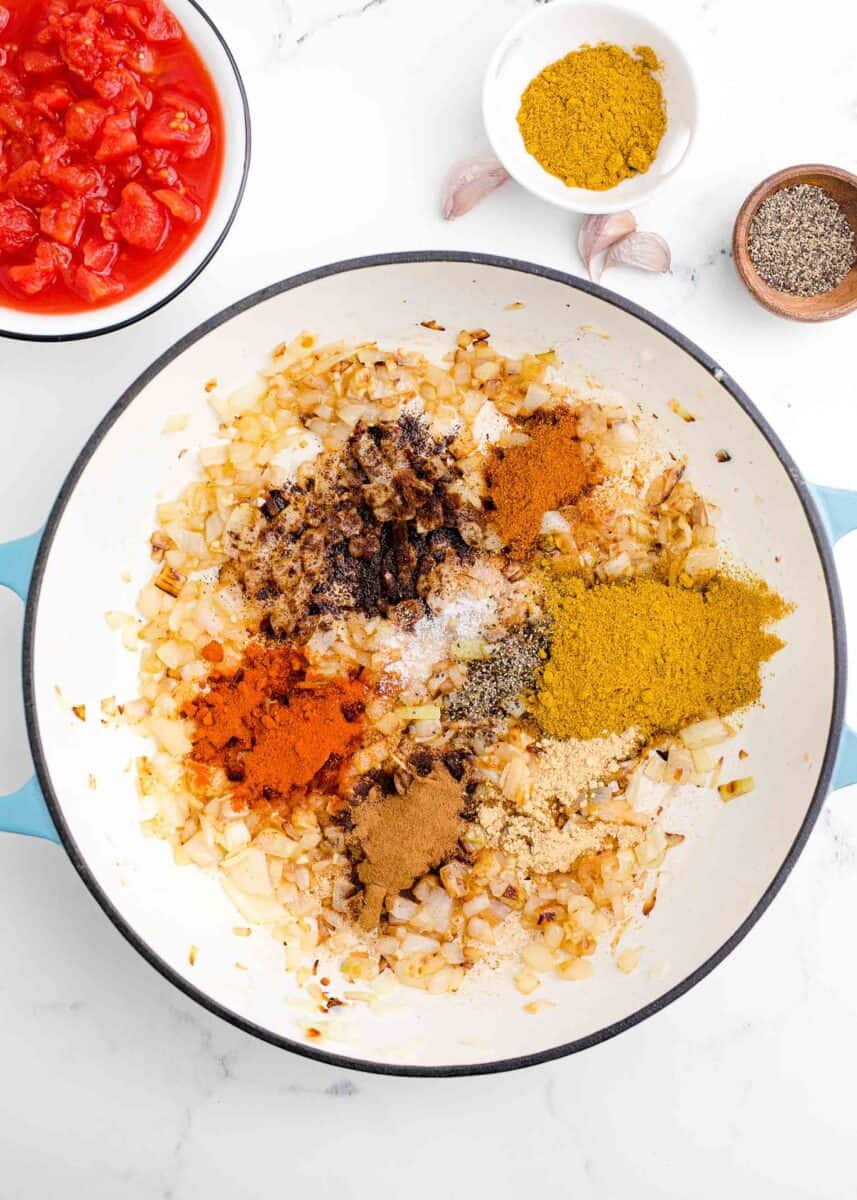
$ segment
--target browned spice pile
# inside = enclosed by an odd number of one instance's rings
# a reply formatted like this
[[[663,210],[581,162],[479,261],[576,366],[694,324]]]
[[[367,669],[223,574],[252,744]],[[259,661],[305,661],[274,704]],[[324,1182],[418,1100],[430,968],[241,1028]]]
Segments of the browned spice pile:
[[[491,519],[510,554],[518,559],[526,557],[539,536],[543,516],[547,512],[572,503],[597,481],[597,464],[585,454],[584,448],[577,437],[577,417],[571,410],[563,409],[534,417],[523,427],[530,439],[527,443],[493,451],[486,473],[490,494],[488,508]]]
[[[222,578],[234,578],[267,612],[270,631],[281,638],[309,631],[320,615],[358,611],[370,616],[380,614],[409,624],[423,615],[433,569],[448,560],[468,560],[482,537],[475,510],[463,505],[451,486],[460,479],[460,471],[447,442],[436,440],[419,418],[406,413],[394,424],[372,426],[357,425],[343,452],[329,466],[286,495],[276,490],[267,497],[255,535],[223,571]]]
[[[357,875],[365,890],[359,924],[365,930],[375,929],[381,916],[385,898],[389,895],[395,896],[412,886],[416,880],[448,859],[457,847],[462,813],[466,800],[465,790],[444,765],[438,763],[427,777],[415,779],[406,792],[366,800],[353,810],[355,850],[364,856],[357,866]]]

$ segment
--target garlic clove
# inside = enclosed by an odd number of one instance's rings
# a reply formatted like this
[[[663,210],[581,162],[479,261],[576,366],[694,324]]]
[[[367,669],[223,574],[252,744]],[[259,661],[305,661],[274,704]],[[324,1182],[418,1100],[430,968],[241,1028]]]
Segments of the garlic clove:
[[[463,216],[489,194],[508,180],[510,176],[497,158],[476,156],[457,161],[450,169],[445,180],[442,195],[442,217],[447,220],[453,220]]]
[[[604,265],[598,260],[612,245],[636,230],[636,219],[630,211],[625,210],[617,213],[585,216],[580,228],[578,238],[578,249],[589,277],[595,281],[599,279]]]
[[[625,266],[658,273],[667,273],[671,266],[671,254],[669,246],[660,235],[646,231],[635,231],[610,247],[605,258],[604,269],[616,266]]]

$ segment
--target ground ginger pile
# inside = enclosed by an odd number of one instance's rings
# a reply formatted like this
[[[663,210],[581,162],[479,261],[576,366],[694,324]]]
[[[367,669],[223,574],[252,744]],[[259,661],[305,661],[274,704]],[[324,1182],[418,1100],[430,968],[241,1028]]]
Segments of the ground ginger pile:
[[[535,715],[543,730],[557,738],[597,738],[634,728],[644,739],[658,733],[675,733],[695,720],[726,715],[759,701],[761,693],[760,667],[785,645],[767,626],[791,611],[784,600],[759,580],[718,577],[703,590],[693,590],[650,578],[587,587],[578,577],[546,577],[547,608],[553,623],[552,650],[538,685]]]
[[[523,93],[517,119],[526,149],[546,170],[569,186],[601,191],[612,188],[625,179],[649,170],[667,126],[666,108],[660,83],[654,73],[661,66],[652,48],[636,46],[633,55],[618,46],[603,43],[596,46],[584,46],[550,65],[531,81]]]

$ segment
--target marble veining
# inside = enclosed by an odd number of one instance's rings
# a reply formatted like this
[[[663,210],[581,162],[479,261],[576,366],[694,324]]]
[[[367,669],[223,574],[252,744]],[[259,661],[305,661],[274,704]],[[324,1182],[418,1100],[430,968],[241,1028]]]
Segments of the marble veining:
[[[114,932],[59,849],[44,843],[1,835],[0,976],[0,1200],[153,1200],[253,1200],[272,1191],[318,1197],[486,1194],[502,1199],[548,1191],[585,1200],[710,1200],[726,1195],[764,1200],[834,1200],[853,1195],[856,996],[852,919],[857,907],[857,807],[853,790],[832,796],[793,874],[762,921],[713,975],[660,1015],[584,1055],[509,1076],[442,1081],[361,1076],[277,1051],[210,1016],[166,983]],[[245,75],[254,115],[254,164],[245,202],[231,236],[211,267],[172,305],[143,324],[95,342],[40,347],[3,342],[0,399],[5,440],[0,537],[22,536],[42,522],[64,474],[88,433],[128,382],[160,351],[217,308],[266,283],[324,261],[385,250],[438,247],[498,252],[578,272],[575,219],[508,186],[454,226],[438,218],[439,181],[452,158],[486,149],[479,113],[480,74],[497,39],[534,0],[207,0]],[[729,261],[731,223],[740,200],[762,176],[793,161],[830,161],[854,169],[857,121],[853,66],[857,11],[838,0],[815,0],[811,20],[772,0],[647,0],[644,10],[683,40],[700,72],[703,120],[698,144],[672,185],[640,212],[641,225],[665,234],[673,247],[675,270],[665,279],[614,271],[603,282],[674,323],[700,344],[749,392],[812,480],[853,487],[857,421],[852,326],[790,327],[752,305]],[[27,761],[14,668],[21,605],[0,594],[0,787],[10,791],[26,778]],[[837,550],[853,643],[857,597],[857,538]]]

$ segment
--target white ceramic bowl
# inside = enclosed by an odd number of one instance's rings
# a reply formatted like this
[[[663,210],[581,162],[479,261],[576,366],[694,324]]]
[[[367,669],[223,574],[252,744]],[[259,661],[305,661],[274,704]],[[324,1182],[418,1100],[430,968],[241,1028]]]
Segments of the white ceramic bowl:
[[[235,61],[221,34],[202,7],[193,0],[168,0],[169,7],[180,22],[209,71],[220,99],[224,128],[224,151],[222,173],[214,203],[204,224],[189,247],[170,269],[147,287],[114,304],[72,313],[44,314],[11,307],[0,302],[0,335],[22,340],[51,341],[73,340],[113,331],[130,324],[155,311],[173,299],[199,275],[222,244],[236,215],[243,193],[249,168],[251,140],[249,112],[245,90]]]
[[[488,137],[498,158],[516,181],[541,198],[566,209],[587,213],[606,213],[633,208],[650,198],[677,169],[690,148],[698,120],[697,90],[689,61],[666,31],[639,14],[612,5],[556,1],[539,7],[513,25],[489,61],[483,85],[483,115]],[[603,42],[618,45],[630,52],[636,45],[651,45],[664,67],[659,74],[667,106],[668,125],[655,159],[648,171],[603,192],[570,187],[543,169],[525,147],[517,122],[521,96],[529,82],[546,67],[584,44],[594,45]]]
[[[268,288],[215,317],[178,343],[128,389],[92,436],[68,476],[41,540],[25,619],[24,692],[37,779],[0,805],[0,827],[61,839],[77,871],[113,923],[164,976],[213,1012],[276,1045],[339,1064],[382,1072],[430,1075],[502,1070],[570,1053],[617,1034],[682,994],[736,946],[788,875],[821,808],[839,748],[844,700],[844,624],[830,546],[806,485],[778,440],[738,387],[700,350],[635,305],[592,284],[533,264],[454,252],[417,252],[335,264]],[[713,794],[686,796],[680,812],[670,807],[670,828],[688,837],[671,853],[651,915],[626,943],[646,948],[639,970],[625,977],[605,949],[590,982],[569,984],[545,975],[538,996],[557,1005],[531,1016],[511,981],[512,970],[471,979],[459,994],[440,998],[404,987],[383,1011],[357,1005],[338,1010],[340,1029],[314,1041],[307,1028],[320,1019],[283,968],[283,949],[263,927],[238,945],[231,929],[240,922],[216,880],[196,869],[176,867],[168,844],[142,835],[135,781],[126,764],[147,745],[129,729],[107,729],[97,717],[103,697],[136,695],[138,663],[104,622],[104,610],[130,611],[153,566],[147,548],[157,499],[176,495],[195,470],[193,449],[216,438],[217,424],[203,385],[215,376],[225,393],[249,380],[279,342],[311,328],[325,341],[338,338],[418,348],[437,361],[454,346],[457,329],[485,327],[506,354],[554,346],[570,383],[585,373],[651,413],[688,454],[694,483],[720,506],[728,548],[798,606],[781,628],[789,643],[766,672],[764,706],[750,712],[740,736],[756,780],[755,794],[726,806]],[[24,594],[39,536],[0,548],[0,580]],[[856,498],[836,492],[833,532],[857,526]],[[833,780],[840,785],[857,779],[853,738]],[[186,430],[163,437],[164,421],[178,410],[190,413]],[[57,699],[56,689],[93,715],[83,724]],[[685,424],[668,406],[679,395],[699,419]],[[727,770],[748,774],[733,750]],[[439,333],[419,325],[430,317],[446,327]],[[345,983],[331,970],[334,994]],[[726,464],[715,455],[723,447],[732,455]]]

